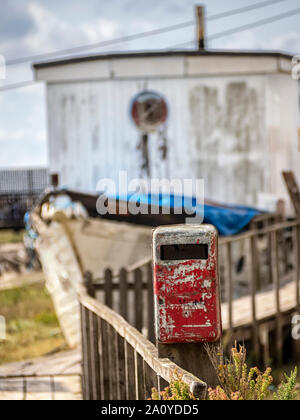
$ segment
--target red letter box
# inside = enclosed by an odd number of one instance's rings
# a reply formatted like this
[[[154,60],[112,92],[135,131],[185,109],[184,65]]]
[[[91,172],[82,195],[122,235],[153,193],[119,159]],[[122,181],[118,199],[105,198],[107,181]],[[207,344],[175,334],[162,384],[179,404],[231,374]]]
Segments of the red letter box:
[[[175,226],[160,227],[154,230],[153,237],[154,281],[156,327],[156,336],[159,343],[215,342],[221,338],[221,319],[218,262],[218,234],[215,228],[209,225],[173,225]]]

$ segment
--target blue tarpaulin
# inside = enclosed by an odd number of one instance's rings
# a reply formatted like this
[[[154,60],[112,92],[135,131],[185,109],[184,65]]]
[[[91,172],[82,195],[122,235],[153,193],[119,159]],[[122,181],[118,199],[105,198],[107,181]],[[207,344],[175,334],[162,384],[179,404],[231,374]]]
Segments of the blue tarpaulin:
[[[247,207],[239,206],[228,206],[224,207],[220,206],[214,206],[205,204],[204,209],[204,222],[212,224],[217,227],[220,234],[224,236],[231,236],[239,233],[244,230],[254,217],[262,213],[255,209]]]
[[[204,204],[204,223],[206,223],[214,225],[222,236],[231,236],[243,231],[255,216],[261,214],[261,211],[254,208],[238,205],[226,205],[218,204],[214,205],[210,204]],[[120,195],[116,197],[118,200],[125,201],[133,201],[139,204],[152,204],[160,207],[181,208],[197,210],[199,214],[203,214],[203,208],[196,206],[196,199],[179,196],[160,194],[138,194],[124,196]]]

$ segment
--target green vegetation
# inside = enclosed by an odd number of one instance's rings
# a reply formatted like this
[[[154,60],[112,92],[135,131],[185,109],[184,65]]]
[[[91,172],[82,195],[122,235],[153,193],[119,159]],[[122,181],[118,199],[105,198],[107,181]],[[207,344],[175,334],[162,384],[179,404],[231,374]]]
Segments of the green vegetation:
[[[6,341],[0,341],[0,364],[4,363],[38,357],[59,348],[65,348],[66,344],[61,332],[51,299],[47,291],[43,285],[34,285],[6,291],[0,292],[0,315],[6,318]]]
[[[160,393],[154,388],[152,390],[152,400],[194,400],[196,399],[192,394],[190,391],[188,386],[183,382],[182,377],[181,375],[175,374],[173,379],[170,384],[169,387],[165,388],[165,390]]]
[[[280,385],[277,392],[275,393],[274,394],[274,400],[279,400],[283,401],[294,400],[298,398],[299,397],[299,393],[295,391],[295,389],[297,382],[297,376],[298,370],[296,367],[291,373],[290,378],[289,376],[285,374],[285,382]]]
[[[209,400],[257,400],[259,401],[268,399],[270,392],[270,387],[273,382],[273,379],[271,375],[271,369],[269,368],[263,373],[256,367],[249,369],[246,362],[246,349],[241,346],[237,350],[237,346],[232,349],[231,358],[227,363],[224,363],[222,353],[219,354],[219,359],[213,356],[211,358],[213,364],[218,373],[220,384],[216,389],[209,389]]]
[[[10,230],[0,230],[0,244],[16,243],[24,241],[23,240],[23,236],[24,232],[22,230],[18,231]]]
[[[232,350],[230,360],[225,361],[221,350],[215,354],[209,354],[211,360],[218,374],[220,385],[215,389],[210,388],[208,391],[208,399],[212,401],[221,400],[225,401],[228,400],[256,400],[260,401],[265,400],[294,400],[298,398],[300,394],[296,391],[296,387],[298,368],[294,369],[289,376],[285,374],[285,379],[279,385],[276,392],[272,391],[272,386],[273,380],[271,368],[267,368],[265,372],[262,372],[256,367],[249,369],[246,362],[246,349],[241,345],[238,349],[236,345]],[[160,395],[156,389],[152,389],[152,400],[192,400],[196,398],[190,392],[188,386],[176,374],[169,387],[164,390]]]

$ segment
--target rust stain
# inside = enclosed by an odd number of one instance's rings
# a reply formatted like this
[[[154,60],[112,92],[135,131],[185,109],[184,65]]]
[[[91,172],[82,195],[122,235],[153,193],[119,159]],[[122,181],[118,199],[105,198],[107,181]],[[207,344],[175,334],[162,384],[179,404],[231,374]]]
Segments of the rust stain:
[[[137,147],[137,148],[141,153],[141,164],[140,168],[142,175],[147,174],[145,175],[150,176],[149,151],[148,146],[149,135],[146,132],[141,135],[140,141]]]
[[[159,260],[160,247],[165,241],[169,242],[168,235],[172,228],[163,228],[163,235],[154,234],[154,246],[156,246],[154,266],[154,290],[156,302],[156,323],[158,340],[163,343],[204,342],[213,342],[219,339],[221,334],[220,304],[217,253],[217,235],[214,228],[204,225],[197,227],[196,233],[201,236],[201,243],[209,245],[209,256],[207,260],[163,261]],[[184,233],[188,231],[187,226],[182,234],[173,238],[175,245],[179,239],[184,243],[187,239]],[[197,243],[197,237],[195,237],[195,243]],[[188,240],[191,241],[191,235]]]

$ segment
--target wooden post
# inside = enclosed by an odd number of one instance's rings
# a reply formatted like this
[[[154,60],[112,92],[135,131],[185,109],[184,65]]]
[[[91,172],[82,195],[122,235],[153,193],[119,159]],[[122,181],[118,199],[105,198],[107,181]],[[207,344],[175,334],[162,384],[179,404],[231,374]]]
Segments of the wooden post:
[[[300,229],[299,224],[293,228],[293,256],[294,274],[296,301],[296,310],[294,315],[300,315],[300,287],[299,289],[300,283]],[[297,340],[293,340],[293,354],[294,360],[300,360],[300,339]]]
[[[126,400],[135,400],[136,398],[136,386],[135,365],[135,361],[134,350],[130,344],[126,341],[124,342],[125,346],[125,367],[126,389]]]
[[[152,266],[149,264],[147,267],[147,278],[148,288],[147,292],[148,310],[148,338],[150,342],[155,343],[154,321],[154,308],[153,287],[153,281]]]
[[[250,268],[250,275],[249,282],[251,298],[252,318],[252,323],[253,327],[252,332],[252,338],[254,351],[256,360],[258,361],[260,356],[259,328],[257,320],[256,300],[257,290],[257,286],[259,282],[257,276],[257,267],[259,263],[257,257],[256,237],[251,235],[250,242]]]
[[[83,386],[83,394],[84,400],[92,400],[92,391],[93,387],[92,378],[92,369],[90,353],[90,349],[91,337],[90,333],[89,312],[82,304],[81,307],[81,316],[82,334],[82,338],[83,368],[83,379],[84,377]]]
[[[106,269],[105,272],[105,283],[104,287],[105,299],[105,304],[110,308],[112,308],[113,303],[112,292],[113,285],[112,282],[113,275],[111,270],[110,269]]]
[[[141,332],[143,327],[143,303],[142,282],[142,272],[139,268],[134,271],[134,288],[135,310],[135,321],[134,325],[137,330]]]
[[[206,46],[205,35],[205,7],[203,6],[196,6],[196,10],[197,30],[197,49],[200,50],[205,50]]]
[[[91,373],[92,379],[92,386],[91,393],[92,399],[97,401],[101,399],[101,390],[100,367],[100,362],[98,342],[99,341],[97,323],[97,317],[93,312],[89,312],[90,334],[90,357],[92,365]]]
[[[214,227],[207,225],[174,225],[155,229],[153,236],[153,241],[155,308],[155,319],[158,354],[160,358],[167,358],[185,370],[190,372],[211,387],[216,387],[219,383],[217,370],[214,365],[219,365],[219,354],[221,350],[221,337],[222,333],[219,280],[218,257],[218,234]]]
[[[293,256],[294,276],[296,292],[296,305],[297,311],[300,311],[300,292],[299,288],[300,274],[300,230],[299,225],[293,228]]]
[[[221,342],[220,341],[213,343],[193,343],[167,344],[157,343],[158,355],[161,358],[165,358],[169,359],[183,369],[191,373],[198,378],[206,382],[209,387],[216,388],[220,383],[216,371],[212,363],[208,353],[210,353],[212,357],[219,357]]]
[[[57,188],[59,184],[59,175],[56,173],[52,173],[54,174],[50,174],[50,183],[52,187]]]
[[[120,280],[120,284],[119,311],[120,314],[126,321],[128,318],[128,274],[127,272],[124,268],[120,270],[119,278]]]
[[[278,231],[271,231],[271,248],[272,258],[271,262],[272,264],[272,275],[275,288],[276,314],[277,312],[276,319],[276,347],[277,361],[279,365],[281,365],[283,356],[283,341],[282,318],[280,296],[280,278],[279,273],[278,250]]]
[[[232,261],[232,245],[229,241],[225,246],[225,290],[226,300],[228,304],[228,313],[229,333],[228,346],[228,350],[231,350],[233,343],[234,334],[233,321],[233,290]]]
[[[94,286],[93,281],[92,273],[88,271],[84,273],[84,284],[86,288],[88,295],[94,298],[95,298],[96,294],[96,291]]]
[[[300,192],[298,184],[296,180],[295,175],[293,171],[287,171],[282,173],[285,182],[292,202],[294,207],[295,213],[298,218],[300,218]]]

